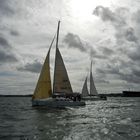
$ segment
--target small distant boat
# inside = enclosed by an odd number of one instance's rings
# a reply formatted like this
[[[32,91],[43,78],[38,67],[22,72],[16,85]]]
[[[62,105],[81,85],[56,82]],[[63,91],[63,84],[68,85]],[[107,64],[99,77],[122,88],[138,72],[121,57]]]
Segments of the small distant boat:
[[[61,55],[58,46],[58,40],[59,32],[60,20],[58,23],[57,33],[56,46],[55,64],[54,71],[53,87],[53,91],[52,88],[51,84],[50,67],[50,61],[49,63],[50,55],[50,51],[55,38],[56,37],[54,37],[49,49],[48,53],[47,55],[43,66],[37,83],[34,93],[32,97],[32,106],[37,106],[56,107],[60,107],[79,106],[84,106],[85,104],[85,102],[84,101],[80,101],[80,97],[81,97],[79,93],[73,93],[73,92],[69,78]]]
[[[87,78],[89,77],[86,77],[82,90],[82,99],[85,100],[95,100],[93,101],[100,100],[107,100],[107,97],[105,96],[100,96],[97,91],[95,86],[92,74],[92,63],[91,61],[90,75],[90,94],[87,87]]]

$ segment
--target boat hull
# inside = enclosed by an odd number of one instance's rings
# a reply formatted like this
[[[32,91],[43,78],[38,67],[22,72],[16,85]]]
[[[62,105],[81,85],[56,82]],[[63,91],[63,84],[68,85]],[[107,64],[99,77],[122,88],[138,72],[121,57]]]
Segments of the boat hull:
[[[51,98],[49,99],[45,99],[33,100],[32,102],[32,106],[41,106],[52,107],[56,108],[59,107],[57,108],[64,107],[72,107],[81,106],[85,106],[85,102],[83,101],[74,101],[70,100],[60,99]]]

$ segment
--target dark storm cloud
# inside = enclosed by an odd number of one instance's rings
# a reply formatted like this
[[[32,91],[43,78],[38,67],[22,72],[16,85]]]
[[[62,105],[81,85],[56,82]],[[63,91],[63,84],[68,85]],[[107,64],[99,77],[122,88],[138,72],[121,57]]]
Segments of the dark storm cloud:
[[[128,55],[131,60],[137,65],[140,66],[140,37],[139,39],[140,33],[140,23],[139,25],[140,21],[140,9],[138,10],[134,13],[132,15],[132,20],[134,24],[134,28],[130,29],[129,32],[129,39],[134,40],[135,40],[136,43],[135,44],[134,49],[130,52],[128,52]],[[138,37],[135,36],[137,35]]]
[[[116,66],[108,65],[107,66],[107,70],[109,74],[120,74],[120,68]]]
[[[102,69],[97,69],[97,71],[99,74],[104,76],[105,75],[111,74],[115,76],[119,79],[122,80],[126,81],[128,83],[134,83],[136,84],[140,82],[140,75],[139,77],[140,72],[137,70],[136,69],[140,68],[140,38],[138,37],[140,34],[140,23],[139,25],[140,20],[139,16],[140,12],[140,10],[134,13],[130,12],[128,9],[124,8],[118,8],[113,11],[106,7],[100,6],[98,6],[94,11],[94,15],[98,16],[103,20],[101,21],[112,23],[110,24],[114,27],[115,31],[114,37],[116,38],[116,44],[114,50],[118,58],[116,58],[116,63],[118,66],[119,67],[115,67],[115,63],[112,61],[112,57],[110,60],[110,64],[112,64],[110,67],[109,65],[104,68],[104,72]],[[113,54],[113,52],[109,51],[105,48],[100,49],[102,50],[103,54],[108,56],[107,53]],[[122,55],[124,57],[125,61],[122,59]],[[119,48],[117,49],[115,49],[115,48]],[[121,50],[123,51],[118,51]],[[126,74],[125,72],[126,70]]]
[[[99,16],[100,16],[103,21],[112,21],[110,22],[114,23],[115,26],[119,25],[120,27],[120,25],[123,26],[126,24],[124,19],[120,16],[118,15],[120,14],[116,14],[116,13],[111,11],[108,7],[98,6],[97,6],[93,12],[94,15]],[[121,11],[125,11],[125,9],[123,8],[117,9],[117,12],[120,13]]]
[[[135,76],[140,78],[140,70],[134,69],[133,68],[133,73]]]
[[[71,33],[68,33],[64,38],[63,42],[65,42],[69,47],[76,48],[83,52],[87,51],[86,50],[84,46],[81,41],[79,36]]]
[[[105,70],[98,68],[96,70],[97,73],[102,74],[106,74]]]
[[[100,51],[95,51],[93,47],[90,51],[90,54],[91,58],[102,59],[107,59],[112,55],[114,54],[114,51],[108,48],[102,46],[98,46],[99,50]]]
[[[2,37],[0,37],[0,63],[3,64],[6,62],[17,62],[18,61],[16,57],[12,51],[14,51],[11,49],[13,49],[6,39]]]
[[[89,53],[91,58],[96,56],[97,54],[97,52],[95,51],[96,50],[91,47],[89,50]]]
[[[139,40],[139,45],[140,43],[140,37],[139,39],[140,33],[140,9],[136,11],[132,16],[132,20],[135,24],[135,30]]]
[[[110,82],[106,80],[99,78],[101,79],[97,79],[96,82],[99,83],[104,83],[109,84]]]
[[[100,83],[104,83],[109,84],[110,83],[106,78],[107,74],[105,70],[98,68],[96,70],[97,78],[96,82]]]
[[[5,52],[0,50],[0,64],[7,62],[10,62],[8,63],[13,62],[17,62],[18,61],[16,57],[12,54],[9,54]]]
[[[98,53],[94,48],[94,47],[89,44],[86,42],[83,43],[78,35],[72,34],[73,33],[69,33],[64,37],[63,42],[65,43],[69,46],[68,47],[72,48],[76,48],[80,50],[82,52],[88,53],[92,59],[93,57],[99,59],[106,59],[107,57],[103,55],[99,54]]]
[[[109,65],[105,65],[107,66],[103,69],[98,68],[96,69],[97,73],[101,74],[105,74],[103,75],[108,74],[117,74],[115,75],[120,74],[120,72],[119,67],[117,67],[113,65],[114,66]]]
[[[140,13],[140,9],[136,11],[133,15],[132,20],[136,22],[136,23],[140,23],[140,15],[139,17]]]
[[[116,35],[115,36],[118,42],[117,42],[119,45],[121,40],[122,42],[122,44],[126,41],[137,43],[138,38],[136,37],[134,28],[130,27],[125,27],[123,28],[117,28],[116,31]]]
[[[69,46],[68,47],[72,48],[76,48],[80,50],[82,52],[88,53],[90,56],[92,60],[92,58],[101,59],[107,59],[109,56],[110,55],[114,54],[114,51],[110,49],[105,47],[101,47],[101,52],[95,50],[94,46],[92,46],[89,44],[85,42],[83,43],[78,35],[72,34],[73,33],[69,33],[64,37],[63,42],[65,43]]]
[[[88,53],[90,55],[91,59],[94,58],[101,59],[105,59],[108,57],[106,56],[101,54],[97,54],[99,53],[94,49],[95,48],[88,43],[86,42],[83,43],[78,35],[72,34],[73,33],[69,33],[64,37],[63,42],[65,43],[69,46],[68,47],[72,48],[76,48],[80,50],[82,52]]]
[[[123,60],[119,60],[120,62],[120,66],[116,67],[114,65],[110,65],[107,67],[111,70],[107,71],[110,73],[110,71],[113,75],[113,73],[117,75],[119,79],[126,81],[128,83],[133,83],[138,84],[140,81],[140,71],[138,67],[140,66],[140,65],[136,65],[135,62],[136,61],[132,61],[124,62]]]
[[[97,68],[96,70],[97,74],[101,77],[104,77],[105,80],[107,78],[105,77],[109,74],[117,76],[115,78],[125,81],[128,83],[132,83],[139,84],[140,82],[140,70],[137,69],[130,66],[130,64],[126,64],[125,66],[126,66],[124,70],[124,66],[122,66],[108,65],[102,69],[101,68]],[[128,71],[129,69],[129,73]]]
[[[102,47],[101,49],[104,55],[112,55],[114,53],[113,50],[110,49],[105,47]]]
[[[2,48],[11,49],[11,47],[6,39],[2,37],[0,37],[0,44]]]
[[[14,14],[14,12],[10,5],[10,0],[0,0],[0,16],[12,16],[10,15]]]
[[[99,59],[107,59],[109,57],[101,54],[97,54],[95,55],[91,55],[91,58],[93,58],[96,59],[94,58]]]
[[[34,73],[39,73],[41,70],[42,64],[36,60],[32,63],[27,63],[25,66],[17,68],[17,70],[22,71],[26,71]]]
[[[120,75],[120,79],[126,81],[128,83],[132,83],[139,84],[140,82],[140,76],[133,75],[133,73],[129,74],[127,74],[121,73]]]
[[[12,36],[19,36],[19,32],[15,31],[16,30],[11,30],[10,33]]]
[[[25,19],[23,20],[30,18],[31,15],[29,11],[31,11],[26,7],[31,7],[29,5],[30,2],[25,1],[13,0],[0,0],[0,19],[2,22],[0,24],[4,24],[5,28],[6,26],[8,27],[12,23],[11,21],[14,20],[16,23],[16,19],[18,21],[20,19]],[[6,22],[8,23],[5,24],[5,21],[8,20],[9,22],[10,20],[11,23]],[[31,6],[32,9],[34,7],[32,6]]]
[[[133,52],[130,52],[128,55],[132,60],[136,62],[137,61],[139,61],[140,63],[140,48],[135,48],[137,49]]]
[[[94,11],[93,14],[97,16],[101,17],[102,20],[106,22],[110,22],[113,26],[115,28],[116,32],[115,36],[118,42],[119,45],[121,41],[119,40],[126,40],[130,42],[135,42],[135,43],[137,42],[137,38],[135,34],[135,31],[133,27],[129,26],[129,23],[127,21],[128,15],[126,14],[130,13],[128,9],[126,8],[121,7],[116,9],[114,12],[109,9],[108,7],[98,6],[97,6]],[[123,41],[122,42],[123,44]]]
[[[137,37],[135,36],[135,32],[133,28],[131,27],[127,29],[125,33],[125,37],[128,41],[137,42]]]

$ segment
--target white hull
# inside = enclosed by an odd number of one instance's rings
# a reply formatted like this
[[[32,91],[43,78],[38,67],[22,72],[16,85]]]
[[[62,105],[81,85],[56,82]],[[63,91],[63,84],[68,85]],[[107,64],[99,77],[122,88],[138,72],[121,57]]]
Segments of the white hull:
[[[94,96],[85,96],[87,97],[82,97],[82,100],[87,100],[96,101],[103,100],[107,100],[107,98],[106,97]]]
[[[83,101],[74,101],[62,98],[61,99],[53,98],[49,98],[47,99],[43,99],[33,100],[32,102],[32,106],[39,106],[54,107],[54,108],[61,107],[68,107],[81,106],[85,106],[85,102]]]

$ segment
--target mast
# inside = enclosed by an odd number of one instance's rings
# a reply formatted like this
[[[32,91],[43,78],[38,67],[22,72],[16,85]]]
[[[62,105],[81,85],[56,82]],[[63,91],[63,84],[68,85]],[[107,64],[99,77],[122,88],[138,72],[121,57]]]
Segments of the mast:
[[[59,37],[59,33],[60,23],[60,19],[58,22],[57,33],[56,46],[56,50],[58,48],[58,43]],[[55,79],[55,74],[56,62],[56,55],[57,51],[56,51],[55,56],[55,60],[54,73],[53,86],[53,94],[54,92],[54,87],[55,81],[54,83]]]

